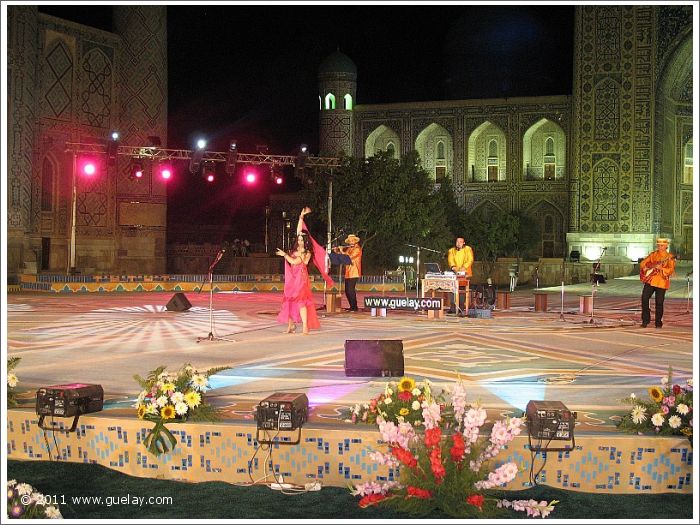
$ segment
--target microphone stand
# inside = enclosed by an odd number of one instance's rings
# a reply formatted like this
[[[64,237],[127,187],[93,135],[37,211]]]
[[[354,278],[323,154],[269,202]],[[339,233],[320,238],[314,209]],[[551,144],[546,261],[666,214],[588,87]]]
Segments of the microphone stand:
[[[223,341],[234,342],[236,341],[214,336],[213,319],[213,270],[223,256],[225,249],[220,249],[208,270],[208,275],[210,287],[209,308],[209,314],[210,330],[207,337],[197,337],[196,342],[198,343],[204,340],[215,341]]]
[[[416,248],[417,252],[416,263],[416,298],[420,297],[419,296],[420,286],[419,287],[420,281],[420,253],[421,249],[422,249],[439,254],[443,253],[442,252],[425,247],[420,246],[406,243],[406,245]]]
[[[603,247],[600,255],[594,266],[593,274],[592,279],[592,286],[591,309],[591,316],[588,324],[594,324],[594,301],[595,293],[598,282],[596,276],[596,272],[600,270],[601,261],[604,254],[608,247]]]

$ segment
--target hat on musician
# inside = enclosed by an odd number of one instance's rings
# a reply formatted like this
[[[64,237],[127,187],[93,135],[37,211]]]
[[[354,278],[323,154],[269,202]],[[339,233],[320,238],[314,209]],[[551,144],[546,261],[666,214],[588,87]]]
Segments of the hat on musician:
[[[658,238],[656,241],[657,246],[658,245],[662,245],[667,246],[669,245],[669,239],[667,238]]]
[[[358,237],[354,234],[349,234],[347,238],[345,239],[344,243],[347,244],[355,244],[359,243],[360,239],[359,237]]]

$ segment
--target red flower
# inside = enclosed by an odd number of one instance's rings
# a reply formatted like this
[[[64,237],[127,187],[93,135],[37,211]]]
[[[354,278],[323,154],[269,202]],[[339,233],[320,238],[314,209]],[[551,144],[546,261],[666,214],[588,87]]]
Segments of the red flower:
[[[439,427],[434,427],[434,428],[426,430],[424,440],[426,447],[431,448],[438,446],[440,442],[441,438],[441,431]]]
[[[417,487],[412,486],[408,486],[407,492],[409,496],[413,496],[422,499],[429,499],[433,497],[432,492],[426,489],[422,489]]]
[[[387,495],[381,494],[371,494],[362,498],[359,502],[359,505],[362,509],[371,505],[374,505],[387,498]]]
[[[438,446],[431,451],[430,456],[431,469],[436,480],[436,484],[440,484],[446,473],[444,466],[442,464],[441,451]]]
[[[409,451],[399,447],[392,447],[391,452],[400,462],[406,465],[411,468],[415,468],[417,465],[417,460]]]
[[[484,495],[474,494],[467,497],[466,500],[468,504],[475,506],[480,510],[478,511],[482,511],[482,506],[484,502]]]
[[[673,384],[673,394],[675,395],[679,395],[681,391],[681,387],[679,385],[675,384],[674,386]]]
[[[401,391],[403,392],[399,392],[398,396],[399,400],[406,402],[411,400],[413,396],[411,392],[409,391]]]
[[[453,441],[453,445],[450,452],[452,458],[455,463],[459,463],[462,459],[464,455],[465,449],[465,445],[463,437],[461,433],[455,433],[452,437]]]

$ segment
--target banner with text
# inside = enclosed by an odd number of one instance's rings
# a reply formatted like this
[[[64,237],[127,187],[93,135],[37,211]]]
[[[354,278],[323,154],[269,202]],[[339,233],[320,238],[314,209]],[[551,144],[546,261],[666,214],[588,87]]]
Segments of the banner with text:
[[[411,311],[426,310],[442,310],[442,298],[434,297],[436,298],[426,297],[422,298],[410,297],[395,297],[365,296],[364,303],[365,308],[375,308],[393,310],[407,310]]]

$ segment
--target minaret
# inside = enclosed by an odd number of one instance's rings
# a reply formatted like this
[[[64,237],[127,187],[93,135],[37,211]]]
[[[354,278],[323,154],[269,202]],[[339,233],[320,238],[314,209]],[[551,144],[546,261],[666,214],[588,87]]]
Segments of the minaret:
[[[349,156],[353,155],[353,109],[356,102],[357,68],[349,57],[338,50],[326,58],[320,65],[318,74],[319,88],[319,155],[336,156],[342,153]]]

